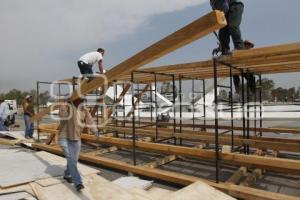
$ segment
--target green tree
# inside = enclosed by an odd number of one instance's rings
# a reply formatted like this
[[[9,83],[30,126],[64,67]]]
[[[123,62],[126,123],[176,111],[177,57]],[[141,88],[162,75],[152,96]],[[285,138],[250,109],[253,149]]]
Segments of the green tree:
[[[265,100],[271,100],[272,94],[272,90],[273,90],[275,85],[273,80],[271,80],[267,78],[263,78],[261,82],[262,90],[262,99]],[[257,81],[256,85],[259,86],[259,81]],[[259,91],[260,90],[256,91],[259,92]],[[258,94],[257,95],[258,97]]]
[[[46,91],[44,92],[39,94],[39,98],[40,102],[39,103],[43,105],[46,105],[50,98],[50,95],[48,91]]]
[[[288,94],[287,94],[289,102],[290,101],[294,101],[296,96],[296,91],[295,87],[290,88],[288,90]]]
[[[3,96],[5,96],[5,99],[16,100],[18,105],[22,104],[23,99],[25,98],[25,94],[21,91],[16,89],[13,89],[11,90]]]

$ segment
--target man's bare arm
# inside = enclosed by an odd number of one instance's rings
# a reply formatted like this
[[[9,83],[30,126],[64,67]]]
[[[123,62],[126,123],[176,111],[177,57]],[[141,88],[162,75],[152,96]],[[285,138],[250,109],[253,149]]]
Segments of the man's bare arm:
[[[101,59],[98,63],[100,73],[103,74],[104,72],[103,63]]]

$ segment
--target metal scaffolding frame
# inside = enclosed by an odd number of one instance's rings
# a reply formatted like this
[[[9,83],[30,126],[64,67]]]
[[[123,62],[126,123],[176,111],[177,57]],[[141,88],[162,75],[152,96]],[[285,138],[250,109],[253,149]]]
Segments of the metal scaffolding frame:
[[[55,82],[45,81],[36,81],[36,109],[38,114],[40,111],[40,89],[41,85],[49,85],[53,84],[58,85],[58,96],[61,96],[61,85],[68,85],[68,83],[62,82],[57,82],[53,81]],[[40,142],[40,135],[39,128],[37,128],[38,142]],[[37,127],[39,127],[40,121],[35,122],[37,123]]]
[[[126,106],[130,106],[132,109],[131,123],[132,127],[132,139],[133,143],[132,154],[132,159],[133,165],[137,165],[136,158],[136,142],[137,138],[136,129],[141,128],[151,127],[155,126],[155,142],[170,142],[170,140],[174,140],[174,145],[177,145],[177,137],[172,137],[160,139],[159,134],[159,128],[163,123],[158,122],[158,107],[157,90],[158,82],[163,82],[157,78],[160,77],[166,77],[166,79],[172,82],[172,99],[173,105],[168,106],[173,108],[173,123],[168,127],[172,126],[174,132],[182,133],[183,129],[182,110],[182,95],[183,97],[182,85],[184,81],[192,81],[192,129],[195,130],[195,126],[197,125],[195,115],[195,94],[203,94],[203,116],[198,118],[203,118],[202,124],[205,130],[206,128],[206,85],[204,79],[198,79],[194,77],[189,77],[180,75],[176,78],[174,74],[169,74],[153,72],[137,71],[133,71],[131,74],[131,93],[132,97],[130,105],[126,105],[125,101],[125,97],[123,97],[122,114],[123,119],[122,126],[126,127],[127,116],[125,112]],[[251,106],[250,104],[249,85],[245,88],[244,75],[249,76],[249,71],[247,70],[238,68],[230,64],[214,59],[213,60],[215,108],[215,149],[216,155],[215,160],[216,174],[215,181],[219,183],[220,175],[220,150],[219,135],[222,134],[231,133],[231,149],[234,153],[236,146],[234,143],[234,114],[233,99],[233,70],[238,71],[242,76],[242,89],[241,102],[243,131],[242,132],[243,138],[248,139],[250,138],[250,110]],[[218,115],[219,109],[218,88],[225,88],[230,90],[230,96],[229,100],[230,110],[230,120],[231,128],[221,133],[219,131],[219,117]],[[150,100],[150,123],[143,125],[140,110],[145,108],[141,107],[139,101],[136,101],[135,96],[140,94],[144,90],[139,87],[146,84],[150,84],[150,88],[143,92],[149,92]],[[260,86],[255,88],[259,90],[258,97],[260,105],[257,106],[257,94],[255,91],[253,108],[254,110],[254,135],[257,136],[257,122],[259,122],[259,127],[262,128],[262,97],[261,74],[258,75],[258,82]],[[125,89],[125,82],[119,83],[115,81],[113,82],[114,92],[113,100],[116,107],[113,111],[114,121],[115,126],[119,126],[119,119],[118,112],[119,108],[117,100],[118,90],[118,85]],[[230,76],[229,86],[218,84],[218,71],[217,67],[220,63],[228,68]],[[39,90],[40,84],[58,84],[59,90],[59,97],[61,94],[61,84],[65,84],[67,83],[49,82],[45,82],[37,81],[37,110],[39,113]],[[138,74],[141,74],[150,76],[154,79],[151,83],[147,82],[148,83],[139,82],[138,78],[134,77]],[[178,85],[179,117],[179,129],[176,118],[176,84]],[[243,150],[245,154],[249,154],[250,149],[250,145],[244,145]],[[196,81],[202,84],[202,91],[197,90],[195,89]],[[99,106],[97,102],[97,112],[96,117],[97,127],[99,124]],[[74,91],[76,88],[76,77],[73,77],[72,85]],[[104,112],[104,101],[101,107],[102,117]],[[259,120],[257,120],[257,107],[259,110]],[[183,145],[183,140],[181,137],[180,140],[179,145]],[[96,90],[96,100],[100,94]],[[117,131],[115,131],[115,136],[119,137]],[[258,135],[262,136],[261,129]],[[200,90],[201,86],[196,88]],[[40,137],[38,131],[38,140]],[[124,131],[124,139],[126,135]]]
[[[163,108],[172,107],[173,111],[172,128],[174,132],[182,133],[182,98],[183,94],[182,89],[182,82],[186,80],[192,80],[193,90],[192,89],[193,101],[192,109],[193,115],[192,119],[193,123],[193,130],[195,130],[195,117],[194,100],[195,94],[201,93],[203,95],[204,101],[202,105],[203,107],[203,115],[199,119],[203,120],[203,124],[206,125],[206,118],[205,95],[205,80],[192,77],[181,76],[176,80],[174,74],[169,74],[152,72],[138,71],[133,71],[131,74],[131,78],[132,86],[131,90],[132,98],[132,116],[131,120],[132,128],[133,152],[133,164],[136,165],[136,147],[135,143],[137,139],[136,132],[136,128],[143,128],[155,126],[155,142],[170,142],[170,140],[174,140],[174,145],[177,145],[177,137],[172,137],[159,139],[159,127],[164,123],[160,123],[158,119],[158,103],[157,94],[158,82],[163,82],[158,80],[158,76],[167,78],[172,84],[172,105],[168,106],[164,106]],[[140,111],[141,109],[138,102],[138,106],[134,106],[135,102],[134,98],[143,90],[138,87],[142,84],[150,84],[150,89],[146,91],[150,93],[150,123],[145,125],[141,126],[141,120]],[[139,82],[137,78],[135,77],[137,74],[142,75],[140,74],[151,76],[153,80],[151,83],[145,83]],[[200,81],[202,84],[202,91],[195,91],[195,81]],[[179,130],[177,126],[178,124],[176,118],[177,118],[176,113],[176,105],[178,105],[178,101],[179,99]],[[178,100],[176,102],[176,85],[180,86],[179,87],[178,96]],[[182,145],[182,138],[180,138],[180,145]],[[154,89],[152,88],[154,83]]]
[[[221,158],[219,154],[221,150],[219,140],[219,115],[218,117],[219,109],[219,99],[218,88],[226,88],[230,90],[230,96],[229,100],[230,108],[231,115],[230,116],[231,126],[230,124],[231,129],[221,133],[222,134],[226,133],[231,132],[231,151],[235,153],[234,136],[234,132],[233,95],[233,70],[238,71],[241,76],[242,81],[241,85],[242,85],[241,103],[242,115],[243,138],[250,139],[250,110],[251,106],[250,101],[250,88],[248,83],[249,79],[250,71],[244,68],[238,68],[228,63],[221,61],[216,58],[213,58],[213,70],[215,109],[215,150],[216,154],[215,158],[216,178],[216,182],[218,183],[220,179],[220,164]],[[230,85],[218,85],[218,64],[222,64],[223,66],[227,67],[229,71]],[[253,73],[254,76],[258,76],[259,80],[259,87],[254,87],[259,90],[259,118],[260,136],[262,136],[261,127],[262,129],[262,87],[261,74],[257,75]],[[253,116],[254,128],[254,134],[256,137],[257,129],[257,113],[256,115],[257,107],[257,89],[254,93],[254,106],[252,106],[254,110]],[[248,143],[243,149],[244,154],[250,154],[250,147]],[[244,76],[247,80],[246,91],[245,87]],[[244,99],[246,95],[246,100]]]

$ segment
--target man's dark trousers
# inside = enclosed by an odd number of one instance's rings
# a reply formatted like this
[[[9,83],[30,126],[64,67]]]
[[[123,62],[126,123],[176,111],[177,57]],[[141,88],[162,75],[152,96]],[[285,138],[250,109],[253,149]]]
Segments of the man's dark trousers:
[[[228,13],[226,14],[226,18],[228,25],[220,30],[219,33],[219,37],[221,44],[222,49],[222,53],[225,54],[230,51],[230,35],[232,39],[234,46],[235,49],[244,49],[244,41],[243,41],[240,29],[244,7],[244,4],[241,2],[234,2],[236,3],[231,3],[230,6]],[[246,76],[245,77],[250,87],[251,92],[255,93],[255,79],[254,74],[250,73]],[[239,93],[239,89],[240,79],[238,75],[233,76],[233,77],[235,88],[237,93]]]
[[[93,74],[92,66],[87,64],[82,61],[78,61],[78,64],[77,62],[80,71],[83,76],[92,76]]]
[[[230,49],[230,37],[231,35],[234,44],[234,48],[237,49],[243,49],[244,47],[244,43],[242,39],[240,28],[244,7],[243,3],[239,2],[237,3],[231,3],[230,8],[227,14],[226,13],[226,18],[228,25],[220,30],[219,33],[219,38],[221,43],[222,51],[227,53]]]

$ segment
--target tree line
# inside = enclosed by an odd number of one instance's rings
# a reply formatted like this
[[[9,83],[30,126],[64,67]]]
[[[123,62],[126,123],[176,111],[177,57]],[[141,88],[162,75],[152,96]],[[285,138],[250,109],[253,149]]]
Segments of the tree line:
[[[13,89],[5,93],[1,93],[0,96],[1,97],[7,100],[16,100],[18,106],[22,104],[24,100],[27,95],[31,95],[33,98],[34,103],[36,103],[37,98],[36,97],[37,93],[36,90],[24,91],[22,91],[17,89]],[[42,105],[46,105],[50,98],[50,95],[48,91],[44,91],[39,94],[39,103]]]
[[[260,87],[261,87],[262,93],[262,99],[263,101],[276,102],[283,102],[290,101],[288,102],[300,101],[300,87],[296,88],[296,87],[287,88],[279,87],[275,88],[275,84],[274,81],[267,78],[263,78],[261,81],[261,86],[260,85],[259,81],[256,82],[257,89],[256,91],[257,101],[260,94]],[[221,90],[220,93],[219,97],[223,99],[228,99],[229,97],[228,91],[224,90]],[[247,82],[245,82],[245,90],[246,92]],[[242,93],[240,90],[240,94]]]

